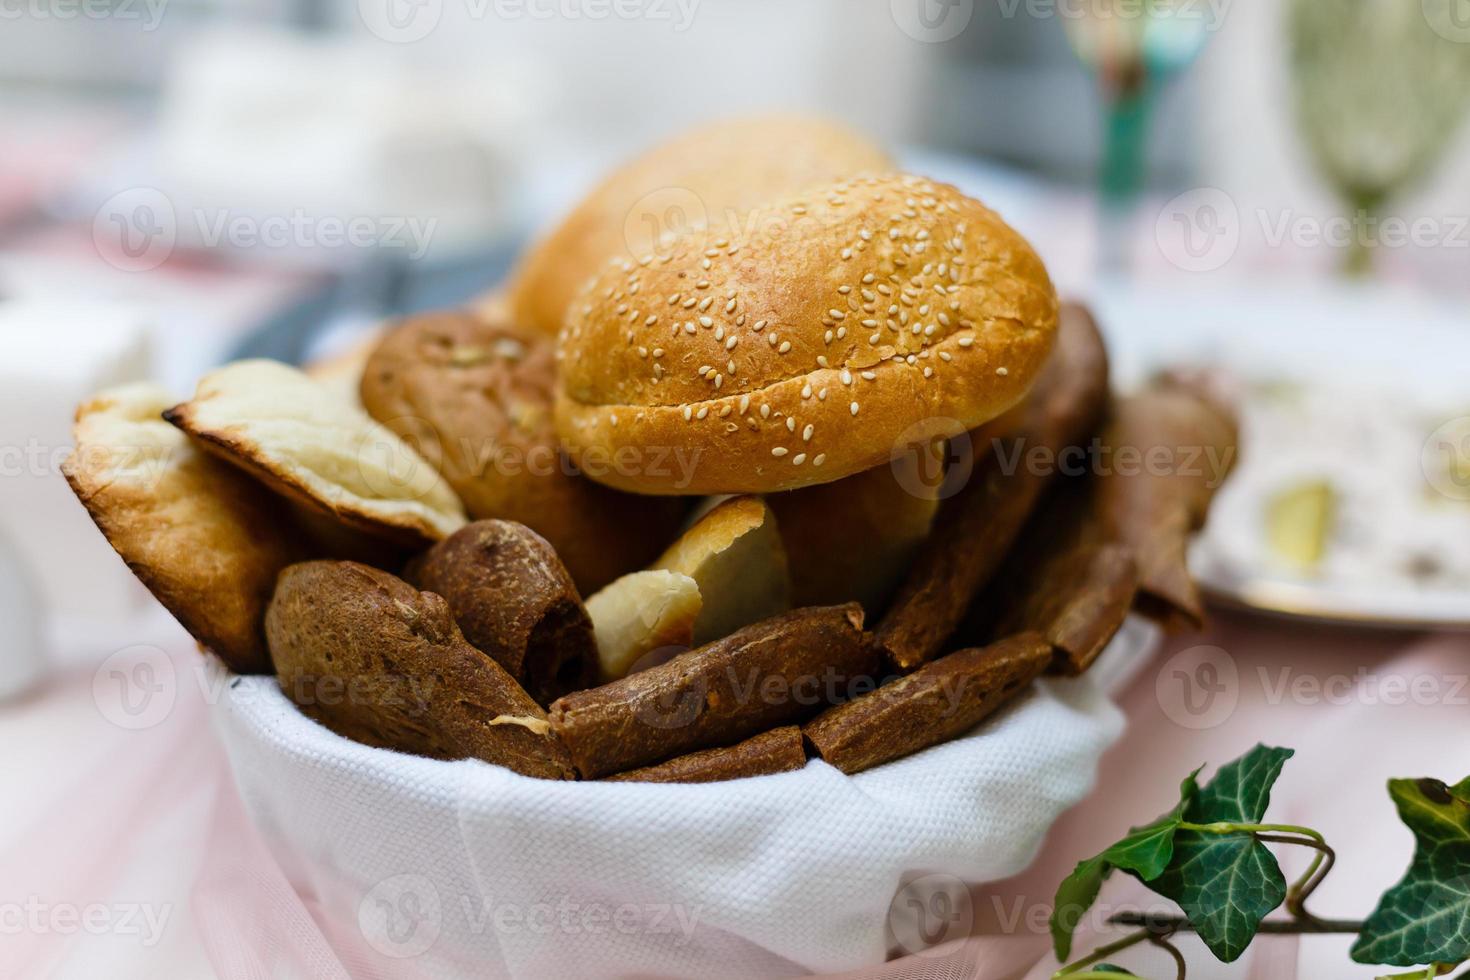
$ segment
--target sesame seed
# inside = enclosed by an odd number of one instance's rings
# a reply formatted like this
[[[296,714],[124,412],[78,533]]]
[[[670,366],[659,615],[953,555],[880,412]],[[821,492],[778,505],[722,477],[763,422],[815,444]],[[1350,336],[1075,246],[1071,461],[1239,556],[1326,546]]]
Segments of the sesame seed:
[[[778,335],[774,331],[767,335],[768,344],[773,347],[776,346]]]
[[[726,404],[721,409],[718,414],[722,418],[728,417],[733,412],[733,406]]]
[[[861,376],[866,380],[872,381],[876,379],[876,374],[872,371],[862,371]]]
[[[714,386],[717,390],[722,387],[723,381],[723,374],[716,374],[714,382]]]
[[[814,424],[807,424],[803,431],[803,441],[810,441],[814,432]]]
[[[702,406],[696,414],[696,419],[703,420],[708,416],[708,406]]]
[[[812,395],[813,392],[810,384],[806,383],[801,390],[801,395],[803,399],[809,399]]]
[[[960,347],[967,348],[971,347],[974,342],[974,337],[963,337],[958,339],[958,343]]]
[[[828,361],[825,355],[818,355],[817,362],[823,369],[830,367]]]
[[[824,341],[827,345],[831,343],[834,335],[832,330],[828,329],[824,335]]]
[[[805,453],[799,453],[792,459],[793,465],[800,466],[805,462],[807,457]]]
[[[696,329],[695,324],[691,321],[687,321],[684,325],[684,329],[687,334],[692,334],[696,333]]]
[[[788,341],[783,341],[778,348],[778,353],[784,354],[790,351],[792,344]]]
[[[713,370],[712,366],[705,364],[707,365],[702,365],[697,369],[697,373],[701,376],[705,376]]]
[[[727,360],[726,365],[727,373],[732,375],[736,373],[735,364],[733,360]]]
[[[722,341],[724,338],[724,329],[723,325],[715,327],[715,332],[714,334],[716,341]]]
[[[748,409],[750,400],[749,394],[742,394],[739,403],[738,409],[740,414],[744,415]]]
[[[934,372],[932,367],[926,365],[923,370],[923,377],[927,379],[932,377]]]
[[[813,460],[813,464],[816,468],[822,466],[826,458],[825,454],[818,454]]]
[[[852,376],[850,372],[847,368],[843,368],[841,372],[841,380],[844,385],[852,385]]]
[[[763,319],[757,321],[752,328],[754,332],[759,332],[767,326],[768,321]]]
[[[658,320],[658,316],[655,314],[647,317],[644,322],[644,326],[652,326],[656,324]]]
[[[875,281],[875,277],[873,273],[868,273],[861,279],[862,283],[867,284],[871,284]]]
[[[617,427],[618,423],[618,417],[614,414],[609,416],[610,423],[612,427]]]
[[[786,422],[786,428],[790,431],[795,432],[796,422],[794,416],[788,416]]]
[[[847,329],[844,327],[839,327],[836,333],[836,335],[839,340],[844,339],[847,335]]]
[[[827,395],[827,388],[821,388],[818,393],[818,399],[825,402]]]
[[[683,409],[683,416],[686,421],[691,420],[693,412],[692,406],[686,405]]]
[[[999,367],[995,370],[995,374],[1003,377],[1008,375],[1008,369],[1005,367]]]
[[[771,410],[769,404],[762,404],[760,407],[760,414],[763,419],[769,418]]]
[[[952,359],[952,355],[944,351],[940,351],[939,354],[940,359],[946,362],[950,362]]]
[[[868,342],[875,345],[879,342],[881,338],[881,334],[875,332],[868,337]]]
[[[654,359],[661,358],[665,355],[665,350],[662,348],[654,348],[652,352]]]
[[[778,458],[783,457],[788,454],[788,450],[784,447],[777,446],[777,447],[772,448],[771,453],[773,456]]]
[[[850,294],[853,288],[849,285],[844,284],[838,288],[839,294],[846,295]]]
[[[855,416],[858,414],[860,406],[858,402],[854,401],[855,402],[851,402],[849,407],[851,415]]]
[[[702,327],[709,328],[713,326],[713,321],[711,317],[707,316],[700,317],[698,322]]]

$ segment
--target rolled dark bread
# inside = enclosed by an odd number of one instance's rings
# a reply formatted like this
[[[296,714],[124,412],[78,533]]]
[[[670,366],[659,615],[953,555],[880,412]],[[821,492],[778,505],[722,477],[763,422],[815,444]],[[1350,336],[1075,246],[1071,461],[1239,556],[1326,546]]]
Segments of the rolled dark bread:
[[[1062,450],[1083,444],[1098,426],[1108,395],[1107,353],[1093,318],[1082,306],[1063,304],[1056,348],[1032,391],[1021,405],[989,427],[970,434],[975,450],[975,470],[968,484],[942,503],[929,534],[891,606],[874,633],[890,664],[900,671],[913,670],[936,656],[957,629],[978,593],[994,576],[1057,470]]]
[[[1041,633],[1052,643],[1055,653],[1049,673],[1076,676],[1087,670],[1119,630],[1132,606],[1138,588],[1138,567],[1128,547],[1106,541],[1096,507],[1096,479],[1071,477],[1057,482],[1029,523],[990,587],[982,593],[957,635],[962,643],[984,644],[1003,637],[1031,631]]]
[[[1106,538],[1127,545],[1139,563],[1141,608],[1171,626],[1201,627],[1205,615],[1200,594],[1186,563],[1189,537],[1204,525],[1212,499],[1234,465],[1237,453],[1237,425],[1226,404],[1213,391],[1197,390],[1171,380],[1115,402],[1102,441],[1104,466],[1097,487],[1099,513]]]
[[[1045,670],[1052,658],[1052,646],[1042,635],[1028,632],[979,649],[970,649],[948,654],[869,693],[823,712],[803,727],[804,736],[822,759],[845,773],[853,774],[949,740],[967,732],[1024,689]]]
[[[474,758],[506,767],[524,775],[553,779],[574,778],[569,756],[550,729],[544,712],[494,660],[465,641],[441,595],[420,591],[385,571],[348,561],[312,561],[289,566],[281,574],[265,618],[265,631],[281,687],[305,712],[339,734],[369,745],[441,759]]]
[[[427,551],[405,574],[418,586],[445,598],[464,637],[475,647],[492,657],[540,703],[546,705],[563,694],[595,684],[597,668],[597,650],[591,621],[571,577],[550,544],[527,526],[506,520],[481,520],[468,525]]]
[[[807,762],[801,728],[791,724],[752,737],[729,747],[704,750],[677,757],[656,765],[628,771],[606,777],[606,781],[679,783],[716,782],[802,769]]]
[[[755,624],[654,667],[600,687],[567,694],[548,709],[552,729],[566,745],[579,772],[586,778],[596,778],[655,763],[693,751],[728,745],[774,727],[804,720],[825,706],[874,688],[882,660],[864,630],[862,606],[853,604],[799,609]]]

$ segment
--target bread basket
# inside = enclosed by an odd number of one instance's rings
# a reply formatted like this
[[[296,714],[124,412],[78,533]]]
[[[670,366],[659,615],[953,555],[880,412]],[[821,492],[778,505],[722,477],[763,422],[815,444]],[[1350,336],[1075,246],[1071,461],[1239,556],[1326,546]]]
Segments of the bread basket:
[[[385,977],[775,976],[846,970],[882,962],[890,953],[919,952],[889,914],[897,893],[915,875],[943,874],[946,881],[976,883],[1004,879],[1027,866],[1052,822],[1091,789],[1099,757],[1121,732],[1122,716],[1108,698],[1149,657],[1159,642],[1156,627],[1132,616],[1091,672],[1077,679],[1044,678],[1031,692],[963,738],[849,778],[819,760],[786,774],[704,785],[568,782],[531,779],[478,761],[439,762],[360,745],[329,732],[297,711],[269,676],[234,678],[214,715],[248,813],[298,891],[353,945],[354,972]]]

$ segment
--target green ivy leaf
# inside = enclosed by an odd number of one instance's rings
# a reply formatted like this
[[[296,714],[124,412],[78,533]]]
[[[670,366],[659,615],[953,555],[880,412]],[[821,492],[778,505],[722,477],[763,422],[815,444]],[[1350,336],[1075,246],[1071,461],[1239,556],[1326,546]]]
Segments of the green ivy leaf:
[[[1090,968],[1090,972],[1122,975],[1131,976],[1137,976],[1134,973],[1118,966],[1111,964],[1104,963]]]
[[[1404,824],[1415,834],[1416,850],[1405,876],[1382,897],[1353,947],[1351,957],[1359,963],[1407,966],[1444,962],[1457,963],[1470,958],[1470,777],[1453,787],[1432,779],[1391,779],[1388,788]]]
[[[1196,769],[1180,785],[1180,801],[1173,809],[1148,825],[1132,829],[1128,835],[1094,857],[1079,863],[1074,870],[1059,886],[1055,898],[1050,924],[1057,959],[1064,963],[1070,956],[1073,935],[1082,917],[1094,903],[1104,881],[1115,867],[1128,870],[1146,881],[1158,876],[1169,863],[1173,853],[1175,834],[1186,807],[1198,791],[1196,778],[1200,770]]]
[[[1149,884],[1156,892],[1178,903],[1206,947],[1222,962],[1234,962],[1250,944],[1265,916],[1281,904],[1287,893],[1286,881],[1271,851],[1248,832],[1221,834],[1179,830],[1174,837],[1173,855],[1167,868]],[[1222,768],[1185,808],[1184,822],[1195,824],[1232,823],[1259,824],[1269,804],[1271,790],[1292,750],[1258,745],[1248,753]]]

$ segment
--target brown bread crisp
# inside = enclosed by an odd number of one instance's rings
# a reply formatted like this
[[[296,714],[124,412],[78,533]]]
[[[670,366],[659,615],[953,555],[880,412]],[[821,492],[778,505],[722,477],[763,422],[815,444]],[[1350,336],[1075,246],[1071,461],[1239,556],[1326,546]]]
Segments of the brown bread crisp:
[[[704,750],[677,757],[657,765],[628,771],[607,777],[605,781],[679,783],[696,783],[715,782],[803,769],[807,760],[801,730],[797,725],[779,727],[728,747]]]
[[[511,521],[489,520],[472,523],[430,549],[413,567],[408,577],[418,586],[445,598],[463,635],[472,645],[492,657],[541,704],[548,704],[563,694],[593,685],[597,675],[597,650],[592,623],[575,586],[550,544],[529,528]]]
[[[591,594],[618,576],[645,566],[676,536],[685,508],[681,500],[634,496],[608,489],[577,473],[560,452],[552,417],[556,370],[552,340],[520,329],[501,312],[496,320],[468,311],[441,311],[407,318],[390,331],[368,360],[361,382],[361,401],[372,416],[415,446],[439,471],[463,501],[470,518],[500,518],[524,523],[551,542],[583,594]],[[671,456],[643,457],[649,465],[674,465]]]
[[[1039,634],[1028,633],[982,648],[951,653],[868,694],[824,712],[802,728],[806,738],[823,760],[850,775],[963,735],[1020,692],[1045,670],[1053,655],[1050,643]]]
[[[548,711],[552,727],[566,745],[584,778],[596,778],[651,764],[692,751],[727,745],[769,729],[808,718],[818,709],[872,688],[881,660],[862,628],[863,614],[860,605],[852,604],[796,610],[751,626],[660,665],[594,689],[572,693],[556,701]]]
[[[1075,676],[1085,672],[1120,629],[1133,604],[1138,585],[1138,567],[1128,547],[1106,541],[1096,507],[1096,479],[1061,480],[1027,526],[990,588],[983,593],[957,636],[963,644],[981,644],[1027,631],[1041,632],[1053,645],[1056,653],[1049,673]]]
[[[941,504],[932,529],[875,635],[893,667],[901,671],[913,670],[936,656],[954,633],[978,593],[994,576],[1056,472],[1061,451],[1084,442],[1095,430],[1108,396],[1107,355],[1095,322],[1083,307],[1064,303],[1056,348],[1030,395],[1015,412],[998,420],[994,428],[973,433],[976,469],[967,485]]]
[[[1171,626],[1199,628],[1205,616],[1202,601],[1186,562],[1189,537],[1204,525],[1212,499],[1234,464],[1237,451],[1236,421],[1213,393],[1169,382],[1116,402],[1103,438],[1104,470],[1098,486],[1098,503],[1105,536],[1128,546],[1138,561],[1143,609]]]
[[[552,779],[575,778],[565,749],[548,729],[545,713],[494,660],[465,642],[442,596],[418,590],[387,572],[353,562],[316,560],[285,568],[266,614],[266,634],[282,688],[305,712],[339,734],[368,745],[441,759],[474,758],[506,767],[525,775]]]

